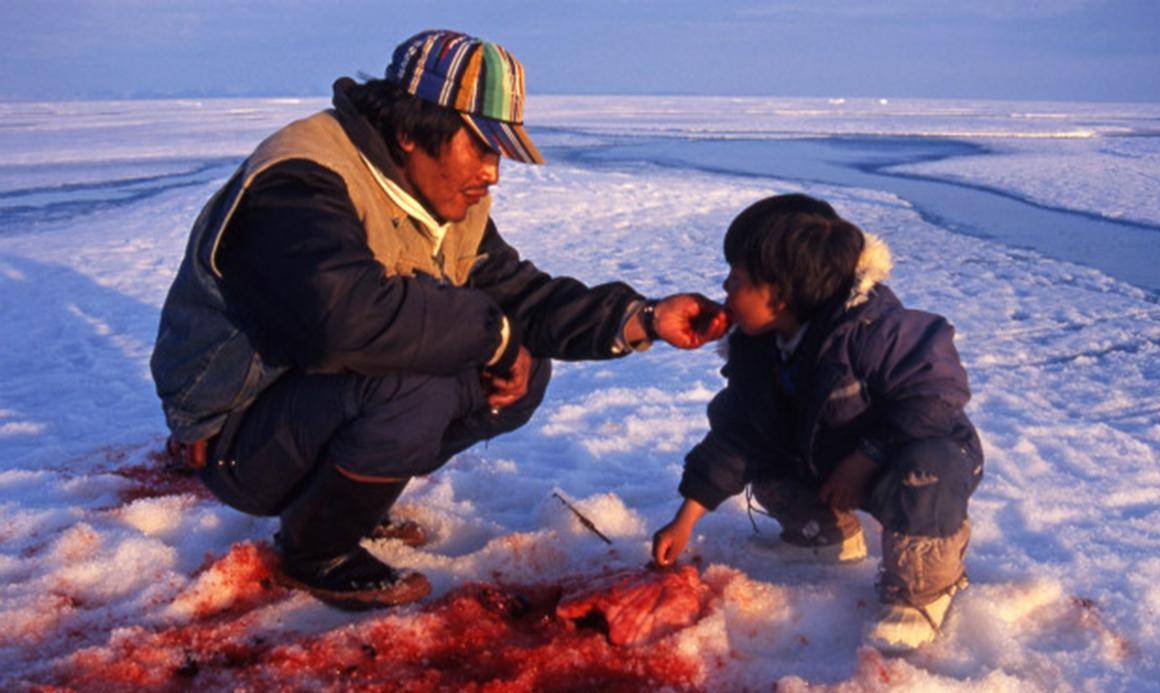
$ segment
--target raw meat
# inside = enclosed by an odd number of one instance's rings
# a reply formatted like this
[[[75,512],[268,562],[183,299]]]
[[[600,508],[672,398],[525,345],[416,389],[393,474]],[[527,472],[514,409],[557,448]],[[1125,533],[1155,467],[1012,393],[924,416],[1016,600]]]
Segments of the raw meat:
[[[556,614],[561,618],[586,622],[602,619],[607,626],[609,642],[616,645],[638,645],[648,643],[694,623],[701,617],[709,592],[693,566],[686,565],[667,569],[627,570],[612,574],[581,592],[566,596],[557,607]]]

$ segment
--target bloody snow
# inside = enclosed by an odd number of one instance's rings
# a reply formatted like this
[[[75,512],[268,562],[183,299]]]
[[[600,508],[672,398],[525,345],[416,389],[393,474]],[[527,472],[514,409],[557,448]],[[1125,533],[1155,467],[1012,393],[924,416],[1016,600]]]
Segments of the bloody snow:
[[[285,684],[324,688],[388,688],[392,690],[499,690],[588,689],[635,690],[665,686],[688,687],[703,678],[699,662],[678,652],[671,642],[654,642],[665,634],[657,627],[639,628],[631,633],[637,643],[652,642],[649,647],[616,647],[618,632],[594,621],[577,627],[559,606],[559,617],[552,611],[574,583],[519,586],[471,583],[457,588],[432,603],[377,619],[311,636],[292,633],[262,634],[256,628],[259,610],[291,597],[274,579],[276,560],[268,546],[246,543],[233,546],[228,554],[197,573],[189,589],[178,595],[173,605],[190,610],[190,619],[182,625],[155,629],[139,627],[119,628],[102,647],[80,649],[24,681],[29,684],[86,690],[103,689],[169,688],[183,686],[264,689]],[[672,581],[666,588],[679,593],[648,605],[680,616],[679,623],[687,626],[701,616],[701,597],[711,591],[691,568],[664,574],[618,575],[617,587],[633,592],[630,581],[640,588]],[[608,603],[641,615],[645,612],[626,604],[619,591]]]
[[[710,347],[690,354],[660,346],[615,362],[557,363],[545,403],[525,428],[467,451],[405,491],[396,514],[423,524],[432,541],[418,550],[390,540],[365,543],[383,561],[428,575],[434,593],[420,605],[354,614],[333,609],[271,581],[269,544],[277,519],[247,517],[216,502],[195,479],[169,471],[160,455],[166,433],[147,366],[159,313],[195,214],[255,143],[282,123],[325,107],[324,100],[221,100],[0,105],[0,689],[397,689],[990,690],[1156,690],[1160,671],[1160,303],[1155,292],[1103,271],[1009,242],[976,218],[946,219],[864,177],[847,183],[772,177],[737,145],[718,158],[712,145],[753,137],[771,157],[780,137],[863,139],[875,156],[889,156],[902,137],[951,156],[910,161],[904,170],[999,190],[1012,203],[1059,213],[1135,220],[1137,235],[1160,228],[1158,106],[865,100],[547,97],[530,101],[527,115],[548,166],[505,165],[492,213],[505,238],[543,269],[596,283],[624,279],[649,296],[687,289],[721,297],[721,234],[737,211],[764,195],[801,191],[830,200],[844,215],[887,240],[897,258],[892,287],[908,305],[948,315],[974,391],[968,412],[980,430],[987,459],[985,476],[971,504],[970,588],[957,597],[940,640],[907,657],[885,659],[860,643],[873,611],[878,527],[863,517],[871,558],[850,566],[783,565],[764,548],[778,527],[759,515],[754,536],[743,498],[734,498],[702,520],[677,571],[646,571],[651,534],[673,516],[683,455],[706,432],[705,405],[720,386],[720,358]],[[553,497],[567,498],[613,542],[605,545]],[[681,143],[696,139],[701,165],[680,163]],[[1160,245],[1131,252],[1160,267]],[[1105,252],[1117,237],[1091,237]],[[978,146],[940,147],[951,137]]]

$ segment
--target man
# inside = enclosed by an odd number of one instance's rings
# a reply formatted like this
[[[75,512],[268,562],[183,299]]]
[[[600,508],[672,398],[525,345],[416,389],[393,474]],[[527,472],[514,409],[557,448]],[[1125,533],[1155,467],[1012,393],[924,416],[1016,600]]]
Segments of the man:
[[[287,579],[325,600],[347,607],[416,601],[431,590],[425,576],[386,566],[358,545],[363,536],[398,536],[417,544],[423,540],[415,526],[391,523],[388,512],[412,476],[431,472],[477,441],[513,430],[529,420],[550,378],[550,359],[606,359],[642,349],[659,337],[678,347],[694,348],[724,333],[726,318],[717,305],[695,295],[677,295],[653,303],[620,282],[589,288],[571,277],[548,277],[506,244],[490,218],[488,188],[499,181],[499,157],[540,164],[543,160],[522,126],[523,72],[519,62],[498,45],[453,32],[430,30],[398,45],[384,80],[335,82],[333,108],[290,124],[264,140],[206,206],[194,225],[181,267],[167,298],[151,365],[174,444],[221,500],[247,513],[282,516],[277,542]]]

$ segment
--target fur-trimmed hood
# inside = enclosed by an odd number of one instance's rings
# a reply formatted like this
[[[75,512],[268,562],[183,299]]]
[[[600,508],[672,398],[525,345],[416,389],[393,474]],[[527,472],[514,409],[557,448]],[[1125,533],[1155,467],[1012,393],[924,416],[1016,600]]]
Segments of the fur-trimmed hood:
[[[855,268],[854,280],[849,293],[841,309],[843,313],[858,307],[868,302],[875,286],[888,279],[893,266],[893,261],[890,249],[884,240],[877,236],[863,231],[864,239],[864,246]],[[730,350],[730,337],[737,331],[731,328],[725,337],[718,342],[716,351],[723,359],[728,359]]]
[[[866,302],[874,286],[886,280],[889,276],[893,266],[893,259],[888,245],[879,237],[871,233],[863,232],[864,238],[864,246],[856,265],[854,282],[845,305],[846,309],[854,308]]]

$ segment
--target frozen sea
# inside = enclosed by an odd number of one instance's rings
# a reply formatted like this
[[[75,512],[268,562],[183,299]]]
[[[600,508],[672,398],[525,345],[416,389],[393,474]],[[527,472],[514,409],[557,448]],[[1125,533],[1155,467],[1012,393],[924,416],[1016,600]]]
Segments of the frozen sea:
[[[690,552],[728,588],[710,615],[669,639],[699,667],[698,687],[869,690],[1160,690],[1160,105],[759,98],[539,97],[530,101],[527,118],[549,166],[505,165],[492,214],[505,237],[542,268],[596,283],[621,278],[650,296],[689,290],[720,296],[722,231],[740,208],[765,195],[800,191],[827,199],[846,217],[887,240],[897,260],[891,285],[907,304],[949,316],[975,392],[969,410],[984,440],[988,471],[972,502],[971,587],[959,597],[939,641],[906,658],[877,661],[859,642],[873,596],[874,560],[847,567],[784,566],[753,549],[743,499],[735,499],[702,521]],[[327,106],[321,99],[0,104],[0,673],[0,688],[63,680],[77,662],[118,656],[125,640],[188,622],[190,597],[214,591],[199,568],[239,543],[269,539],[274,521],[241,515],[191,491],[139,493],[140,476],[166,435],[147,366],[159,310],[197,210],[257,142],[284,122]],[[406,491],[399,510],[430,527],[435,541],[420,551],[387,542],[370,546],[388,561],[427,573],[438,595],[475,580],[543,581],[645,563],[651,534],[673,514],[683,453],[706,431],[704,407],[721,382],[713,349],[687,353],[661,346],[618,362],[558,365],[546,402],[526,428],[468,451]],[[246,625],[248,636],[284,639],[362,626],[375,615],[348,615],[296,596],[262,607]],[[566,493],[615,543],[609,550],[562,510],[552,491]],[[394,621],[419,624],[418,610],[392,613]]]

